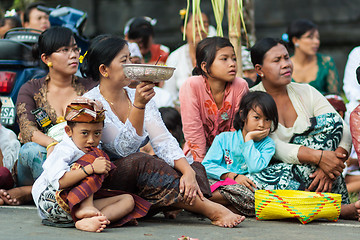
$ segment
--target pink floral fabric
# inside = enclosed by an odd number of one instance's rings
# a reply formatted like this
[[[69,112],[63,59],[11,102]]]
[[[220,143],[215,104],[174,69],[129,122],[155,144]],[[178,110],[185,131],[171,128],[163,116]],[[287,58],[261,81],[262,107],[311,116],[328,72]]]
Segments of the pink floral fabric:
[[[222,132],[233,130],[233,123],[236,111],[238,110],[240,101],[243,95],[249,91],[246,81],[240,78],[236,78],[233,82],[227,84],[225,91],[222,108],[218,109],[211,93],[209,85],[204,77],[200,76],[192,76],[183,84],[180,90],[179,95],[183,128],[184,135],[185,139],[184,152],[186,156],[192,156],[195,161],[201,162],[205,156],[208,149],[212,143],[216,135]]]
[[[359,105],[351,112],[350,117],[350,128],[352,139],[353,145],[358,157],[359,163],[360,165],[360,158],[359,160],[360,152],[360,105]]]

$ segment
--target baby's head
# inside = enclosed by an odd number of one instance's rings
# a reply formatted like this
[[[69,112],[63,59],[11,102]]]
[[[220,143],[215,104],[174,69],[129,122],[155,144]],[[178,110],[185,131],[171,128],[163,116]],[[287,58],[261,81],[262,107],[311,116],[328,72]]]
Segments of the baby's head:
[[[253,91],[249,92],[241,98],[239,109],[235,116],[234,121],[234,128],[237,130],[247,128],[248,131],[253,131],[257,130],[270,129],[272,124],[271,132],[273,132],[277,129],[278,125],[278,114],[276,104],[272,97],[268,93],[260,91]],[[257,121],[261,119],[261,123]]]
[[[100,143],[103,126],[104,126],[105,112],[102,105],[99,101],[93,100],[83,97],[77,97],[67,106],[65,115],[65,119],[67,122],[67,126],[65,127],[65,131],[79,149],[86,153],[90,151],[92,147],[97,147]]]

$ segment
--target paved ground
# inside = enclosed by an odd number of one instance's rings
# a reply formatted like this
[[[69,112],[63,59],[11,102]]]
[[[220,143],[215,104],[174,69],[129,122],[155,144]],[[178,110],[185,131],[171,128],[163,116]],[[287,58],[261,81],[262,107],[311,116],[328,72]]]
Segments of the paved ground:
[[[0,206],[0,240],[11,239],[47,240],[56,239],[84,239],[88,240],[97,239],[105,240],[110,239],[118,239],[155,240],[162,239],[167,240],[176,239],[183,235],[188,236],[202,240],[237,239],[289,239],[293,240],[302,239],[331,239],[344,240],[348,239],[353,240],[358,239],[360,235],[360,222],[340,220],[336,223],[325,221],[315,221],[305,225],[300,224],[297,220],[275,221],[258,221],[253,218],[249,218],[238,227],[231,229],[225,229],[211,225],[209,220],[203,218],[183,211],[176,220],[172,220],[164,219],[161,214],[146,220],[140,221],[139,226],[108,229],[101,233],[90,233],[79,231],[74,228],[57,228],[44,226],[40,224],[40,219],[37,215],[35,207],[31,206],[20,207]]]

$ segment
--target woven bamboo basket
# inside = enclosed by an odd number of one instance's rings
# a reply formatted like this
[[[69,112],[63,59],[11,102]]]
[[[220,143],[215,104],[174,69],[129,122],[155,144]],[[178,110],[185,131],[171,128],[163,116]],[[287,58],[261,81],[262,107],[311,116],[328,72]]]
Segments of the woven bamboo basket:
[[[310,192],[294,190],[257,190],[255,193],[255,204],[256,220],[263,220],[280,219],[289,218],[297,218],[301,223],[306,224],[316,219],[323,218],[332,221],[337,221],[339,217],[341,208],[341,195],[339,194],[314,192]]]

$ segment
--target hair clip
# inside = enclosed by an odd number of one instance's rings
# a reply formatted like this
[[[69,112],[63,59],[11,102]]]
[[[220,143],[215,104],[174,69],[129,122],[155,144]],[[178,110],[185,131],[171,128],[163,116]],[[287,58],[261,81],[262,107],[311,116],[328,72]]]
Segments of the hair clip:
[[[289,43],[289,37],[287,33],[283,33],[281,38],[284,42]]]
[[[182,21],[185,17],[186,13],[186,9],[182,9],[179,11],[179,16],[180,14]]]
[[[85,54],[80,56],[79,58],[79,62],[82,63],[83,63],[83,61],[88,52],[87,50],[85,53]]]
[[[17,13],[15,9],[10,9],[12,10],[7,10],[4,16],[5,17],[12,17],[17,16]]]

